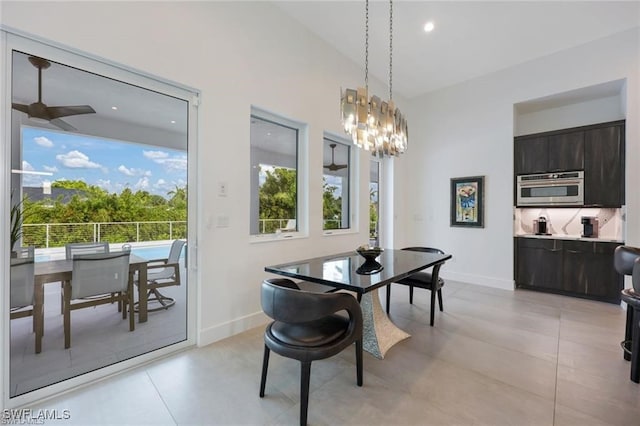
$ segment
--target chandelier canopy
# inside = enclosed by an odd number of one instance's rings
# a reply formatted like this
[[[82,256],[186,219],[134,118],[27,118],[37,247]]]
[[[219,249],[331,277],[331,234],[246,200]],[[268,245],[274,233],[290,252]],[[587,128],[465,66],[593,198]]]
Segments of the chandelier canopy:
[[[383,157],[384,155],[395,156],[405,152],[408,144],[408,126],[405,118],[395,106],[392,97],[393,21],[393,1],[390,0],[389,27],[389,102],[383,101],[376,95],[369,97],[368,92],[368,61],[369,39],[369,0],[365,1],[365,88],[341,90],[341,104],[342,122],[345,132],[350,135],[354,143],[359,147],[371,152],[375,156]]]

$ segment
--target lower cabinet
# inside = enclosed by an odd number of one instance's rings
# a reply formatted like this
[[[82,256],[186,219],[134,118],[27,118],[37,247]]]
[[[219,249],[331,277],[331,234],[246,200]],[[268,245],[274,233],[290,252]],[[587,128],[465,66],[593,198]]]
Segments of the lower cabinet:
[[[549,239],[523,238],[519,236],[516,240],[515,267],[515,275],[516,287],[545,291],[615,303],[620,303],[620,292],[623,287],[623,277],[616,273],[613,264],[613,253],[619,243]]]

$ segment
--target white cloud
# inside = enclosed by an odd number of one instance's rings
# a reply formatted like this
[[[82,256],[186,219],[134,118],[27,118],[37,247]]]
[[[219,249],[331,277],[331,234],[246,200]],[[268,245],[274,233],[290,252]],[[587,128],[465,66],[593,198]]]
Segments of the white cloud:
[[[43,169],[48,172],[52,172],[53,173],[58,172],[58,168],[55,166],[51,166],[43,165]]]
[[[157,162],[156,160],[161,159],[168,158],[169,156],[170,155],[166,152],[162,151],[143,151],[143,156],[149,159],[153,160]]]
[[[127,176],[150,176],[152,175],[151,171],[141,169],[137,169],[133,168],[130,169],[123,165],[118,166],[118,171],[119,171]]]
[[[23,160],[22,163],[22,170],[25,171],[33,171],[35,170],[33,166],[29,163],[27,161]]]
[[[73,168],[103,168],[100,164],[90,161],[87,155],[77,150],[73,150],[66,154],[60,154],[56,156],[56,159],[62,163],[64,167]]]
[[[39,136],[34,138],[34,142],[35,141],[37,145],[42,146],[40,147],[50,148],[54,146],[54,144],[51,140],[46,137],[42,136]]]
[[[143,177],[138,180],[138,182],[133,186],[138,190],[145,190],[149,188],[149,181],[148,177]]]

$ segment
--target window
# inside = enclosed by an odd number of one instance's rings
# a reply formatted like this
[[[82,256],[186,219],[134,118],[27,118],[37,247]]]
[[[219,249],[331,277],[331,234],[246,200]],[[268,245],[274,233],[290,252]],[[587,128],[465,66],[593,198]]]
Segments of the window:
[[[301,230],[300,216],[302,193],[301,177],[299,172],[301,136],[305,133],[304,125],[252,107],[250,120],[251,202],[250,234],[257,236],[268,234],[283,235]]]
[[[347,142],[339,141],[336,137],[324,135],[323,159],[323,230],[344,229],[350,229],[350,202],[351,152],[351,145]]]
[[[380,244],[379,226],[380,210],[379,200],[380,192],[380,170],[381,162],[378,160],[370,160],[370,166],[369,197],[370,198],[369,205],[369,231],[370,235],[369,238],[371,246],[379,246]]]

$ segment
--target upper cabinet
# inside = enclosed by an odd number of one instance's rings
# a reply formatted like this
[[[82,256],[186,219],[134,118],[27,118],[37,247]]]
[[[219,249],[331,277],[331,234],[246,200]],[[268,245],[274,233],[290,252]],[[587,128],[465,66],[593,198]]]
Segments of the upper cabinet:
[[[625,186],[624,177],[625,163],[624,153],[625,149],[624,136],[624,122],[603,127],[591,129],[585,132],[584,157],[585,169],[584,194],[586,206],[618,207],[625,204]]]
[[[526,136],[516,137],[514,141],[515,145],[514,152],[514,167],[516,175],[524,174],[580,170],[584,169],[584,142],[585,134],[583,130],[575,132],[549,135]]]
[[[624,205],[624,169],[625,138],[624,132],[625,120],[523,136],[514,138],[514,175],[584,170],[584,206],[617,207]]]

